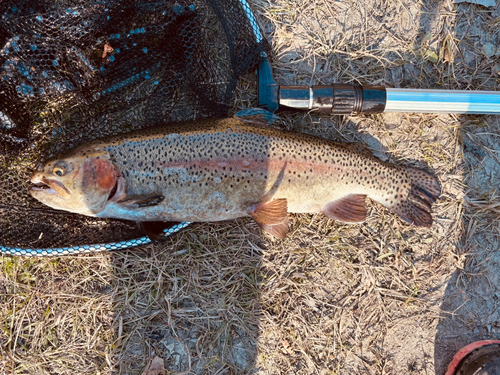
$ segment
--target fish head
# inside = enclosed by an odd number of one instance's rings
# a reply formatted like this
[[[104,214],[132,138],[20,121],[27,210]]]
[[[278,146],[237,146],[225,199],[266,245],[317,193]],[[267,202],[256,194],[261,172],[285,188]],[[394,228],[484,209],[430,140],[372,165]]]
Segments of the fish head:
[[[31,179],[32,185],[29,190],[30,194],[39,201],[52,208],[91,216],[95,216],[104,210],[107,203],[123,191],[123,179],[107,152],[87,152],[81,151],[72,153],[49,159],[34,172]]]

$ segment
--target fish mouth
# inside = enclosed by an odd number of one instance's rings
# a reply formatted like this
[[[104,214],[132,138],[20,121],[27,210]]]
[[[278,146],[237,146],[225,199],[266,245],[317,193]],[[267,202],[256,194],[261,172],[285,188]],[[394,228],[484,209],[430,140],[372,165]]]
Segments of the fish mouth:
[[[39,182],[29,187],[31,188],[28,188],[32,191],[43,191],[49,193],[55,193],[55,190],[50,187],[50,186],[43,182]]]
[[[51,194],[54,193],[64,198],[69,197],[70,193],[66,187],[60,182],[42,177],[40,180],[34,177],[32,180],[33,185],[29,188],[31,192],[37,192],[42,191],[42,192]]]

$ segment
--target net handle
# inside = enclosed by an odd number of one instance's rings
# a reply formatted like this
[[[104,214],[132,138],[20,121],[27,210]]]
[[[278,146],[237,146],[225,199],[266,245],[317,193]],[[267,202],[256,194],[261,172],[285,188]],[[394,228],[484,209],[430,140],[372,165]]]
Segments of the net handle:
[[[257,71],[258,94],[258,106],[273,112],[279,109],[292,109],[304,111],[314,110],[325,115],[348,115],[373,114],[387,112],[440,113],[500,115],[500,92],[492,91],[452,90],[410,89],[387,88],[380,86],[335,83],[330,85],[298,86],[278,85],[274,80],[271,66],[267,54],[263,51]],[[247,0],[239,0],[253,29],[255,38],[259,42],[263,41],[263,36]]]

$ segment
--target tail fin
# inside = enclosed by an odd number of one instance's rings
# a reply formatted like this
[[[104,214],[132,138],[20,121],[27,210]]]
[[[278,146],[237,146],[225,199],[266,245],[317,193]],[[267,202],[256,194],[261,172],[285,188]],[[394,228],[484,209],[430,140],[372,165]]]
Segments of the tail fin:
[[[441,194],[441,187],[438,181],[434,176],[423,170],[411,167],[402,167],[411,181],[411,187],[406,199],[396,203],[388,208],[395,213],[403,220],[417,226],[431,227],[433,220],[431,214],[431,209],[432,205]]]

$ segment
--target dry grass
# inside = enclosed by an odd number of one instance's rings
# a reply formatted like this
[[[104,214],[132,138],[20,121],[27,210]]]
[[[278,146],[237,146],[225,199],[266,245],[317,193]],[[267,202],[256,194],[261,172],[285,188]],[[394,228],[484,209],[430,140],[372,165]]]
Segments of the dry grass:
[[[1,269],[0,276],[1,310],[0,314],[1,340],[1,356],[0,369],[2,374],[39,374],[94,373],[107,368],[105,359],[110,360],[109,350],[114,334],[111,329],[112,315],[112,301],[108,292],[112,276],[108,255],[101,254],[82,258],[72,257],[39,260],[3,256],[0,260]]]
[[[451,353],[434,358],[435,337],[439,332],[438,322],[460,312],[442,308],[451,275],[458,270],[457,286],[465,290],[496,245],[498,233],[500,124],[498,117],[413,114],[385,114],[366,117],[319,117],[314,114],[281,114],[289,128],[339,140],[365,143],[382,160],[426,168],[439,177],[444,192],[435,206],[435,225],[430,229],[409,227],[379,205],[370,205],[368,221],[361,225],[347,226],[318,215],[291,215],[291,233],[285,241],[275,241],[262,234],[251,220],[195,225],[168,239],[167,243],[118,253],[48,259],[0,258],[0,374],[139,374],[154,354],[163,357],[169,373],[223,374],[240,373],[283,374],[424,374],[441,373]],[[480,7],[433,1],[350,0],[339,2],[323,0],[256,0],[250,1],[273,47],[273,64],[276,81],[283,84],[325,84],[342,81],[398,87],[464,89],[497,89],[500,79],[490,71],[500,57],[486,57],[480,47],[487,41],[498,41],[499,9],[491,12]],[[234,109],[255,106],[255,77],[241,78]],[[462,329],[473,330],[483,323],[474,321]]]

